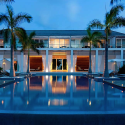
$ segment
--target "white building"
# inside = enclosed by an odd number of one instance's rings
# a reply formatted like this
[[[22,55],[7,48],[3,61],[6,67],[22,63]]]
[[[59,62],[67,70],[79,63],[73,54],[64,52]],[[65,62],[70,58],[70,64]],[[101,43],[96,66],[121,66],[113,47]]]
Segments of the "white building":
[[[41,43],[39,42],[44,42],[44,46],[39,46],[38,49],[40,50],[40,54],[38,56],[36,52],[30,51],[30,69],[31,71],[54,72],[58,72],[56,71],[63,72],[80,72],[87,71],[89,66],[89,45],[88,43],[84,43],[84,44],[80,42],[82,38],[83,37],[87,35],[87,34],[86,30],[37,30],[35,31],[36,35],[34,38],[35,41]],[[125,34],[113,31],[109,37],[109,54],[108,58],[111,59],[125,59]],[[103,72],[104,68],[104,54],[105,50],[104,45],[102,47],[99,43],[97,48],[92,47],[92,59],[91,57],[92,63],[92,71],[95,72]],[[2,36],[0,36],[0,66],[4,68],[4,70],[6,70],[10,69],[10,41],[9,39],[8,43],[4,43],[3,40]],[[21,47],[22,45],[18,43],[18,39],[17,41],[17,51],[15,51],[14,64],[15,62],[15,69],[21,72],[26,72],[27,68],[27,51],[21,52],[20,53]],[[109,62],[109,69],[115,70],[116,66],[114,62]],[[124,62],[118,62],[117,64],[117,68],[121,67],[122,66]],[[29,34],[33,31],[27,29],[27,33]],[[104,35],[105,35],[105,33],[102,29],[100,32]],[[104,40],[101,41],[104,43]]]

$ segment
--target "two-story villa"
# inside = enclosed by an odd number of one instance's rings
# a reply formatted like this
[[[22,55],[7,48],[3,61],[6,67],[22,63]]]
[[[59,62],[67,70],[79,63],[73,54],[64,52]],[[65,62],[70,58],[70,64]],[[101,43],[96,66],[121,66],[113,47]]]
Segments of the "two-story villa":
[[[89,55],[90,45],[87,43],[82,43],[80,42],[82,38],[83,37],[87,35],[87,34],[86,30],[35,30],[36,36],[34,37],[34,41],[39,43],[42,42],[44,46],[38,46],[39,51],[40,49],[40,53],[38,56],[34,51],[30,50],[30,69],[31,71],[52,72],[58,72],[56,71],[63,72],[83,72],[88,70],[89,66]],[[111,59],[125,59],[125,34],[113,31],[109,37],[109,54],[108,58]],[[93,72],[103,72],[104,68],[104,57],[105,51],[104,44],[102,45],[98,44],[96,48],[92,46],[92,63],[91,67]],[[7,44],[3,42],[3,38],[4,37],[0,36],[0,66],[5,70],[11,69],[10,68],[10,39]],[[21,52],[20,52],[22,45],[18,43],[18,38],[17,40],[17,51],[15,51],[15,55],[14,59],[15,69],[16,70],[20,72],[26,72],[27,66],[27,51]],[[117,66],[115,62],[109,62],[109,69],[114,70],[118,70],[118,68],[122,66],[124,62],[122,60],[121,62],[117,62]],[[27,33],[29,34],[33,31],[31,30],[27,30]],[[102,29],[100,32],[104,35],[105,35],[105,33]],[[104,43],[104,40],[101,41]]]

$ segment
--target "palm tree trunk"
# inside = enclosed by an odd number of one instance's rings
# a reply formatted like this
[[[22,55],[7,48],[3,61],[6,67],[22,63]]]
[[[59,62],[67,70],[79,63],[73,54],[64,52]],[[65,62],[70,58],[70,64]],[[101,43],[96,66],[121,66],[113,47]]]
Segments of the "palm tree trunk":
[[[88,73],[92,73],[91,66],[91,43],[90,41],[90,45],[89,58],[89,69]]]
[[[107,77],[109,77],[108,66],[108,33],[106,34],[106,38],[105,51],[105,58],[104,71],[104,75],[102,76]]]
[[[10,77],[15,77],[14,62],[14,45],[11,45],[11,59],[10,72]]]
[[[27,73],[30,73],[29,66],[30,65],[29,62],[29,48],[28,50],[28,62]]]

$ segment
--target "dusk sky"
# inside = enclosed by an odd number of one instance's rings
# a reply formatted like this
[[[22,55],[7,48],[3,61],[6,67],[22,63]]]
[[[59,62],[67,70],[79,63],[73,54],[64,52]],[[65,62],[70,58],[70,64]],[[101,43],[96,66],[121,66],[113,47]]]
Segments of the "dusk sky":
[[[26,23],[22,23],[22,27],[28,30],[85,30],[90,21],[94,19],[99,19],[103,22],[106,11],[109,11],[112,6],[110,4],[110,0],[15,0],[15,2],[11,4],[13,6],[15,14],[19,13],[20,12],[25,12],[29,14],[33,17],[33,21],[30,24]],[[4,4],[0,4],[0,12],[6,13],[6,5]],[[125,33],[125,26],[124,28],[114,29],[113,30]],[[125,17],[125,11],[120,14]],[[4,25],[0,25],[0,29],[5,27]],[[124,2],[120,3],[125,5],[125,1],[125,0],[121,0]]]

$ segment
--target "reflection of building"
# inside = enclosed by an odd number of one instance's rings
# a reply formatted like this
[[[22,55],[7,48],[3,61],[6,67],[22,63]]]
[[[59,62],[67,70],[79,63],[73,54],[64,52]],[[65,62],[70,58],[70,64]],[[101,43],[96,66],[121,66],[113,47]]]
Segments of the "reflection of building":
[[[52,89],[52,93],[66,93],[67,85],[68,77],[66,76],[51,76],[52,78],[50,79],[52,79],[51,83]]]
[[[39,56],[33,51],[30,52],[30,67],[31,71],[36,71],[36,72],[40,71],[49,72],[80,72],[87,71],[89,66],[89,51],[90,47],[89,43],[84,43],[84,44],[80,42],[82,38],[82,37],[87,35],[87,32],[84,30],[36,30],[36,36],[33,38],[36,43],[44,43],[44,45],[42,46],[38,46],[38,48],[40,52]],[[109,43],[108,41],[109,47],[109,59],[125,59],[124,54],[125,56],[125,34],[112,31],[110,36],[109,37]],[[104,52],[105,48],[104,44],[105,40],[101,40],[103,44],[104,45],[97,44],[97,48],[92,47],[92,58],[91,56],[92,64],[92,71],[95,72],[102,72],[104,68]],[[17,70],[21,72],[25,72],[27,68],[27,57],[28,53],[27,51],[23,52],[20,52],[22,45],[19,43],[17,38],[17,50],[15,53],[15,61],[17,61]],[[2,48],[0,51],[0,59],[9,58],[10,58],[10,40],[6,43],[4,44],[2,36],[0,36],[0,47]],[[5,66],[5,70],[10,69],[10,62],[5,61],[3,66],[1,62],[0,62],[3,67]],[[109,69],[115,70],[115,66],[114,62],[109,62]],[[123,62],[118,62],[117,66],[119,67],[123,65]],[[104,30],[100,31],[104,36],[105,34]],[[29,35],[32,31],[28,30],[27,32]]]
[[[32,90],[42,90],[42,84],[44,80],[44,77],[43,76],[39,76],[37,77],[31,77],[27,80],[29,80],[29,89]]]
[[[89,89],[89,85],[88,78],[77,76],[75,78],[76,89],[79,90],[83,90],[87,89],[88,90]]]
[[[95,81],[90,79],[90,81],[85,78],[81,76],[78,77],[74,76],[59,76],[61,77],[55,76],[47,76],[49,77],[44,76],[42,77],[32,77],[30,80],[28,79],[19,83],[9,85],[2,88],[0,88],[0,110],[21,110],[43,111],[44,110],[61,110],[65,111],[69,110],[86,111],[102,111],[104,110],[104,106],[107,106],[109,110],[120,110],[125,111],[125,106],[124,108],[125,102],[125,93],[120,90],[110,87],[112,86],[105,87],[104,84],[95,82]],[[82,89],[76,89],[78,88],[81,86]],[[34,88],[35,84],[38,88]],[[41,91],[39,88],[42,88]]]

